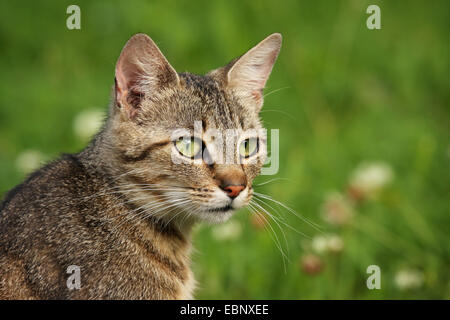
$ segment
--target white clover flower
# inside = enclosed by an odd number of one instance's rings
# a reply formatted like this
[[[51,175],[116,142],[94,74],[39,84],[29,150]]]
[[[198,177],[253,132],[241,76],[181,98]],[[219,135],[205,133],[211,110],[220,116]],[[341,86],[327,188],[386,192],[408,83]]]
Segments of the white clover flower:
[[[423,284],[424,280],[424,276],[422,272],[418,270],[412,269],[404,269],[399,271],[398,271],[396,275],[394,280],[396,285],[400,290],[404,290],[415,289],[420,288]]]
[[[103,110],[99,109],[89,109],[81,112],[75,117],[73,124],[73,128],[76,136],[81,140],[85,141],[91,138],[100,128],[103,122],[105,115]]]
[[[211,232],[212,232],[213,237],[218,240],[230,240],[238,238],[241,234],[242,232],[242,228],[241,224],[237,221],[233,220],[231,220],[225,223],[214,227]]]
[[[24,151],[17,156],[16,161],[16,167],[18,171],[25,175],[30,173],[37,169],[44,164],[44,163],[46,159],[45,155],[41,152],[37,150],[35,150],[29,149]]]
[[[342,251],[344,247],[344,243],[342,239],[339,235],[333,234],[327,234],[329,235],[324,235],[316,236],[312,239],[311,246],[314,251],[319,254],[330,252],[334,253],[338,253]]]
[[[344,248],[344,242],[340,236],[335,234],[329,236],[327,246],[328,244],[328,249],[330,252],[337,253],[341,252]]]
[[[335,225],[345,225],[351,220],[354,215],[354,210],[352,205],[346,197],[340,193],[336,192],[332,192],[326,196],[325,200],[321,207],[321,215],[324,220],[329,223]]]
[[[320,254],[326,252],[328,248],[328,241],[327,237],[323,236],[315,236],[312,240],[311,245],[312,249],[316,252]]]
[[[377,193],[380,190],[391,182],[393,178],[393,171],[390,165],[384,162],[364,162],[355,169],[351,175],[350,180],[350,188],[359,194],[365,196],[370,197]]]

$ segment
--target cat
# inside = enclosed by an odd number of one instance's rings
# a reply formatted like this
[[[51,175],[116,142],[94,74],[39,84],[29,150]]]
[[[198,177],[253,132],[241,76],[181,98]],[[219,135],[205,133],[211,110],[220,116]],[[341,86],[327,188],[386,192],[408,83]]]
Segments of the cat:
[[[201,135],[207,129],[247,131],[263,129],[258,115],[263,105],[263,90],[281,48],[282,35],[275,33],[266,38],[242,56],[203,76],[176,72],[150,37],[144,34],[135,34],[125,45],[116,64],[113,95],[104,125],[85,149],[76,154],[66,154],[33,173],[22,183],[7,193],[0,207],[0,299],[193,299],[195,281],[190,267],[191,229],[196,222],[218,223],[229,219],[235,210],[247,205],[253,194],[252,181],[259,173],[264,162],[263,141],[254,136],[239,136],[232,146],[241,161],[229,163],[217,161],[221,152],[215,145],[214,136]],[[70,286],[68,266],[78,267],[79,287]],[[187,136],[174,137],[175,128],[186,128]],[[200,135],[194,136],[195,123],[201,123]]]

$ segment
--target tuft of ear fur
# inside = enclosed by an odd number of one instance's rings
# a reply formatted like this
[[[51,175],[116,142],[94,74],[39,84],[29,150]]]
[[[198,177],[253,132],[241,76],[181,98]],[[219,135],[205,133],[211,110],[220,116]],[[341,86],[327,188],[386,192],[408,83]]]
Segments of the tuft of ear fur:
[[[162,88],[179,83],[179,78],[175,70],[169,63],[152,39],[148,36],[144,34],[137,34],[130,38],[124,47],[117,62],[115,72],[115,100],[118,107],[125,109],[130,118],[134,118],[138,112],[142,98]]]
[[[258,112],[263,105],[263,96],[262,92],[269,77],[280,50],[282,41],[282,36],[278,32],[270,35],[255,46],[242,56],[229,64],[225,69],[225,75],[226,85],[230,88],[234,89],[237,94],[247,103],[256,105]]]

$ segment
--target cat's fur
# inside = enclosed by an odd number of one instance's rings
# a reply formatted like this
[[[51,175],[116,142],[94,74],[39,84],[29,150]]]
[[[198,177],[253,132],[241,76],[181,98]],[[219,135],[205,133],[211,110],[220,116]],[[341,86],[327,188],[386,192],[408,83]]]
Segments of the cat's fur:
[[[228,219],[234,210],[247,204],[252,194],[252,182],[262,166],[262,160],[240,164],[173,163],[170,156],[174,146],[169,136],[175,127],[193,129],[194,121],[201,121],[203,128],[234,129],[262,128],[258,115],[263,102],[262,91],[278,54],[281,44],[281,35],[272,34],[240,58],[203,76],[186,73],[177,74],[150,38],[142,33],[132,37],[122,51],[116,67],[116,84],[107,122],[86,149],[77,154],[64,156],[35,172],[24,182],[9,192],[0,206],[0,299],[192,299],[195,282],[189,267],[190,231],[192,224],[200,220],[219,222]],[[68,277],[67,268],[70,264],[81,267],[81,289],[69,290],[66,283]],[[231,201],[223,185],[242,186],[239,195]]]

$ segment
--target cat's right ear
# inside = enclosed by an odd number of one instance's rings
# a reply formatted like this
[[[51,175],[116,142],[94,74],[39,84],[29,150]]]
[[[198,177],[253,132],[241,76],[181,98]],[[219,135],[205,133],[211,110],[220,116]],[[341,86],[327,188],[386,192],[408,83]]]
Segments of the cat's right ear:
[[[146,95],[150,95],[160,89],[172,85],[177,85],[179,82],[179,78],[175,70],[169,63],[152,39],[148,36],[144,34],[136,34],[127,42],[122,51],[116,65],[115,74],[115,104],[126,111],[131,119],[136,116],[140,108],[140,104],[142,100]]]
[[[280,33],[275,33],[268,36],[245,54],[231,62],[226,66],[212,71],[209,75],[213,76],[230,88],[239,96],[246,105],[254,106],[259,113],[263,103],[263,90],[271,72],[280,50],[282,41],[282,37]]]

